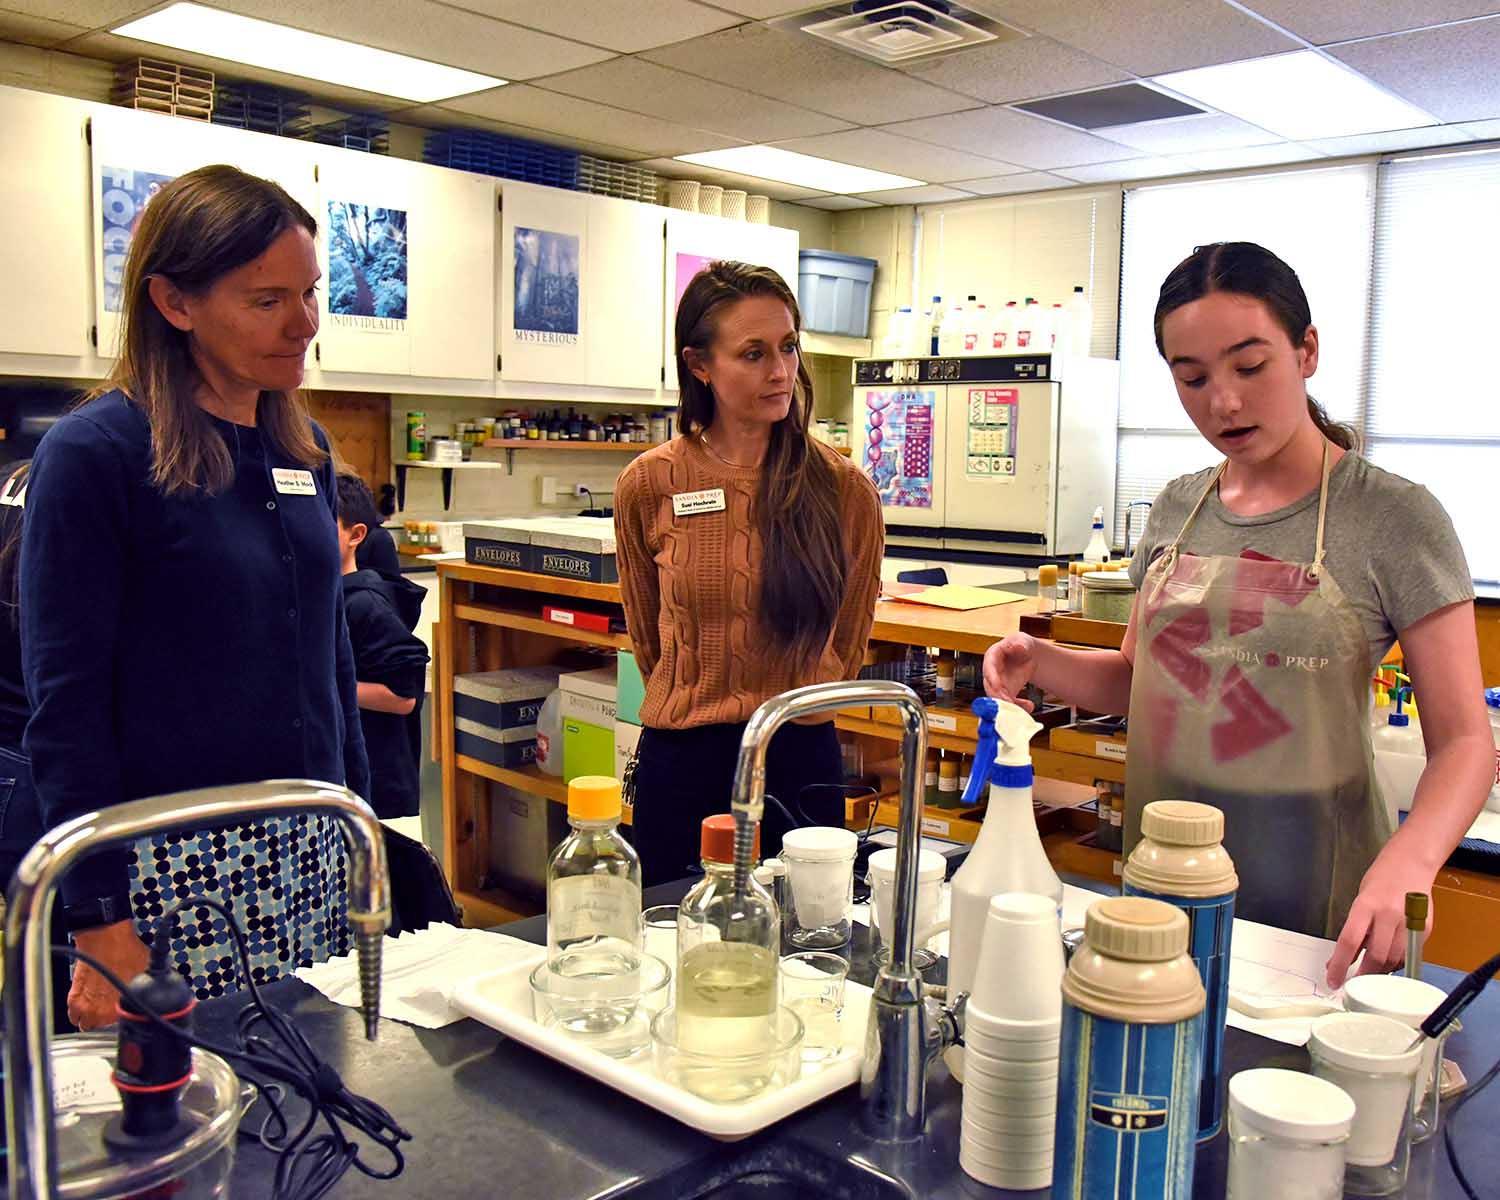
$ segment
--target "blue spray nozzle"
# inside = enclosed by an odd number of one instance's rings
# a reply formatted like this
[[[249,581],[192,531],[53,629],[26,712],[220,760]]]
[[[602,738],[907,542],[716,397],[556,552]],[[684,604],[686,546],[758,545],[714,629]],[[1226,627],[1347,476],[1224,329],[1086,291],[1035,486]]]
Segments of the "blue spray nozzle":
[[[1000,740],[995,724],[998,705],[994,698],[980,697],[972,701],[971,710],[979,720],[976,754],[968,785],[961,799],[962,805],[975,805],[986,792],[991,772],[996,765],[999,756]]]

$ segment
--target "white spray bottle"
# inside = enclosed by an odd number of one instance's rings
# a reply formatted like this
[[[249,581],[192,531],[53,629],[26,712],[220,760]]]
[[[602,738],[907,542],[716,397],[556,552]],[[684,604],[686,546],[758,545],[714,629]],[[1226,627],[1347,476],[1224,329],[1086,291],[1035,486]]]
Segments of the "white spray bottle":
[[[992,895],[1021,891],[1050,897],[1061,911],[1063,887],[1042,846],[1033,811],[1033,774],[1029,743],[1041,727],[1026,711],[1008,702],[982,697],[973,701],[972,710],[981,720],[975,761],[963,804],[976,804],[983,786],[989,785],[988,809],[973,849],[953,878],[947,983],[949,997],[971,990],[986,915]]]

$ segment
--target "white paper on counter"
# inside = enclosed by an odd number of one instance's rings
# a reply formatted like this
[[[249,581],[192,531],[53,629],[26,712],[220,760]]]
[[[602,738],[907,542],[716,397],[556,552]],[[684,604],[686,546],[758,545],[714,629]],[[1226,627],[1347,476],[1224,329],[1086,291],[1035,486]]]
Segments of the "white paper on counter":
[[[440,1028],[466,1016],[448,1003],[458,983],[502,968],[525,957],[540,957],[544,952],[540,946],[501,934],[436,923],[423,930],[382,939],[382,979],[380,1016],[427,1028]],[[358,960],[351,953],[296,970],[295,975],[335,1003],[349,1007],[360,1006]]]

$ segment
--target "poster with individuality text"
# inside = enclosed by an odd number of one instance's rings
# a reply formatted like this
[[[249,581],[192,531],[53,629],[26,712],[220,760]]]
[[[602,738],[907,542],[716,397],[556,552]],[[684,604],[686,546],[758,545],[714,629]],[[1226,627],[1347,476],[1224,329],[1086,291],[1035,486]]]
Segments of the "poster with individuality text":
[[[342,201],[328,201],[328,309],[331,323],[341,328],[382,332],[404,332],[408,315],[408,258],[407,213],[403,210]]]
[[[122,305],[122,284],[127,255],[137,223],[149,202],[174,176],[116,167],[106,166],[101,169],[101,210],[103,285],[103,307],[106,312],[120,312]]]
[[[933,507],[933,440],[936,393],[932,391],[872,391],[865,393],[863,461],[885,507],[928,508]]]
[[[575,345],[579,342],[580,274],[580,238],[576,235],[516,225],[514,231],[513,331],[516,341],[558,345]]]

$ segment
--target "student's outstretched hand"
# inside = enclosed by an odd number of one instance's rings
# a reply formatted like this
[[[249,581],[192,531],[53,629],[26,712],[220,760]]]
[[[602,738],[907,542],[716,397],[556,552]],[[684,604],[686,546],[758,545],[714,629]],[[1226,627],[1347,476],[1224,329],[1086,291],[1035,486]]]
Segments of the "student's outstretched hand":
[[[985,690],[989,696],[1011,702],[1029,712],[1033,709],[1032,703],[1020,698],[1020,692],[1033,678],[1036,668],[1033,637],[1024,633],[1013,633],[989,647],[984,656],[983,671]]]

